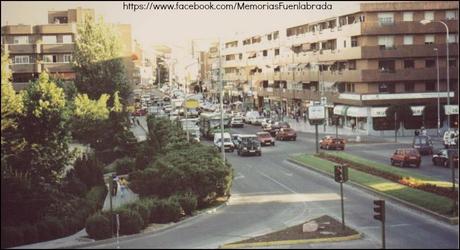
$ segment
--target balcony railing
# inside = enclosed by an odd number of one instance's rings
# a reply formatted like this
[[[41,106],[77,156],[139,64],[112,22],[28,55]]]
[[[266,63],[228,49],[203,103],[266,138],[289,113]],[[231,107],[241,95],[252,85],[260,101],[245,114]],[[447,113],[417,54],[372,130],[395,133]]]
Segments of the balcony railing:
[[[373,70],[362,70],[362,82],[378,82],[393,81],[426,80],[436,80],[436,67],[432,68],[406,69],[396,69],[393,73],[387,72],[383,72],[379,69]],[[458,73],[457,67],[451,67],[450,74],[450,79],[457,79],[457,71]],[[445,74],[440,74],[440,79],[446,79]],[[446,72],[446,67],[440,68],[440,72]]]
[[[362,51],[362,59],[379,58],[395,58],[420,57],[432,57],[436,55],[434,49],[437,48],[439,56],[446,56],[446,44],[433,44],[431,45],[403,45],[397,46],[391,50],[382,50],[377,46],[369,46],[361,47]],[[449,44],[449,52],[450,56],[458,56],[458,44]]]
[[[73,53],[75,49],[75,45],[73,43],[71,44],[42,44],[41,49],[42,47],[42,53]]]
[[[45,63],[43,64],[42,65],[43,69],[46,70],[51,73],[70,72],[74,72],[73,67],[71,63]]]
[[[432,24],[424,25],[417,21],[409,21],[407,22],[397,22],[393,25],[382,25],[378,22],[367,22],[361,23],[361,33],[364,35],[372,35],[395,34],[413,34],[436,33],[444,33],[445,35],[445,30],[442,24],[436,23]],[[458,20],[447,20],[446,23],[449,27],[449,31],[452,33],[458,32]]]

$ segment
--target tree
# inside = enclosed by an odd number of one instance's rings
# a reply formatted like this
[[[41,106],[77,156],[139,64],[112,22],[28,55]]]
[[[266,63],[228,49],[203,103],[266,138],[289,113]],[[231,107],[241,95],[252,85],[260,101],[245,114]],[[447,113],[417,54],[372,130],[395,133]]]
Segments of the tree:
[[[431,103],[431,104],[426,105],[423,111],[423,114],[425,122],[425,127],[428,128],[437,128],[438,110],[438,105],[436,104]],[[445,118],[445,113],[443,104],[442,106],[441,104],[439,108],[440,120],[440,127],[442,127],[443,122]]]
[[[113,28],[103,23],[101,18],[97,23],[91,19],[85,19],[85,21],[78,26],[78,36],[76,43],[74,57],[74,67],[76,74],[76,85],[79,92],[88,94],[91,99],[96,99],[105,93],[111,95],[118,91],[123,100],[127,100],[130,91],[124,67],[123,61],[120,55],[121,45],[119,37]]]
[[[72,157],[68,147],[69,138],[70,140],[68,125],[69,114],[67,111],[65,97],[63,89],[57,87],[55,83],[50,81],[47,73],[43,71],[40,75],[38,80],[30,85],[26,91],[24,97],[24,115],[19,120],[19,129],[27,144],[24,150],[17,161],[11,165],[29,171],[36,182],[52,184],[57,182],[62,171]]]
[[[395,142],[397,139],[397,131],[401,122],[405,123],[406,122],[410,119],[412,118],[413,112],[409,105],[405,104],[392,104],[386,111],[386,117],[390,120],[396,121],[395,122]]]

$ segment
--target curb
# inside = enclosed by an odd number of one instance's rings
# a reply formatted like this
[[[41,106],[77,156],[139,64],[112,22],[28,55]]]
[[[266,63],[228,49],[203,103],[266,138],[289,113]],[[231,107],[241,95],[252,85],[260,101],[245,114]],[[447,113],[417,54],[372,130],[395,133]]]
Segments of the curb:
[[[215,210],[221,209],[227,205],[227,202],[224,202],[224,203],[216,207],[205,210],[193,216],[172,224],[151,232],[145,233],[140,233],[131,235],[127,235],[119,237],[118,240],[120,242],[123,240],[127,240],[132,239],[144,237],[144,236],[156,234],[178,226],[187,222],[191,221],[200,217],[204,214],[208,214],[210,211]],[[116,243],[117,241],[116,236],[115,238],[111,238],[97,241],[87,242],[85,243],[62,247],[57,247],[57,249],[71,249],[88,247],[95,246],[112,243]]]
[[[285,245],[306,244],[317,243],[330,242],[347,241],[360,239],[363,235],[360,233],[354,235],[339,237],[317,238],[313,239],[295,240],[270,241],[268,242],[245,243],[235,244],[226,244],[220,247],[222,249],[243,248],[250,247],[263,247],[270,246]]]
[[[417,210],[422,212],[430,216],[443,222],[446,222],[453,225],[458,225],[458,217],[448,217],[419,206],[408,202],[387,194],[382,193],[370,188],[350,180],[349,184],[356,187],[364,189],[372,193],[377,195],[382,196],[391,200],[399,203],[409,208]],[[298,161],[294,159],[288,158],[287,160],[292,163],[302,166],[319,173],[330,177],[334,175],[312,167],[304,163]]]

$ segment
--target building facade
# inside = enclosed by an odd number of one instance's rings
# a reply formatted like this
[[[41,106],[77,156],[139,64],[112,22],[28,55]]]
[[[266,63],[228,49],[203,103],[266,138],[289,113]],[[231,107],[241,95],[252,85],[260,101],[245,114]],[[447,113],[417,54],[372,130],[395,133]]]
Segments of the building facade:
[[[331,125],[334,115],[338,118],[339,126],[352,127],[370,134],[382,134],[387,130],[394,130],[394,122],[386,118],[385,111],[391,104],[407,104],[412,108],[413,116],[409,122],[400,125],[405,129],[436,128],[437,121],[424,116],[423,110],[430,105],[436,105],[439,96],[445,114],[451,116],[451,127],[458,127],[458,2],[424,2],[361,3],[359,11],[347,14],[266,33],[240,37],[221,43],[224,82],[235,90],[239,90],[239,94],[253,102],[254,106],[259,109],[277,110],[286,115],[305,112],[308,106],[321,101],[327,108],[327,124]],[[449,67],[449,92],[447,92],[447,63]],[[448,38],[443,24],[437,21],[445,22],[449,29]],[[433,22],[423,25],[421,20],[430,20]],[[437,71],[439,67],[439,92],[437,81]],[[452,105],[446,105],[448,95]],[[447,45],[449,49],[449,63],[447,59]]]
[[[94,9],[85,9],[80,7],[75,9],[71,9],[64,11],[48,11],[48,24],[40,25],[10,25],[2,26],[1,33],[2,50],[8,52],[11,59],[11,63],[13,87],[17,90],[23,89],[43,71],[47,71],[50,74],[65,80],[75,80],[75,73],[72,66],[73,55],[75,48],[75,41],[77,37],[77,24],[83,22],[86,17],[94,19],[95,15]],[[133,84],[133,63],[131,59],[132,51],[131,25],[127,24],[118,24],[113,26],[120,32],[121,42],[123,47],[121,53],[128,73],[129,83]]]

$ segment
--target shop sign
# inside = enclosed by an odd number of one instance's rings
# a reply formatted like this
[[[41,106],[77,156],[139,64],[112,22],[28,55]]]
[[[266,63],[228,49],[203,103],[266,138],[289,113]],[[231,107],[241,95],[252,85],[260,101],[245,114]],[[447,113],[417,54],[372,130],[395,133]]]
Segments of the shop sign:
[[[312,120],[318,120],[325,119],[325,107],[321,105],[317,105],[319,106],[310,106],[308,109],[309,119]]]

